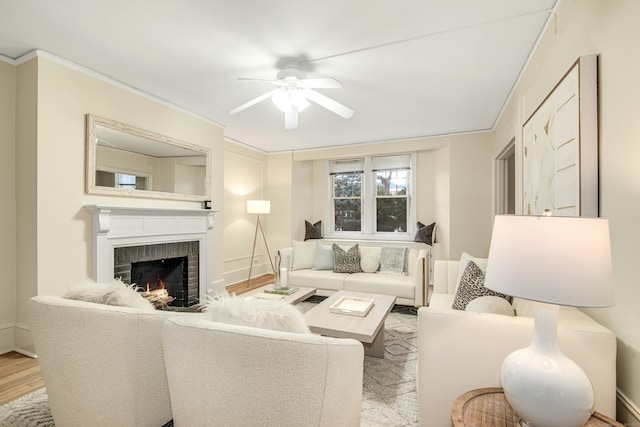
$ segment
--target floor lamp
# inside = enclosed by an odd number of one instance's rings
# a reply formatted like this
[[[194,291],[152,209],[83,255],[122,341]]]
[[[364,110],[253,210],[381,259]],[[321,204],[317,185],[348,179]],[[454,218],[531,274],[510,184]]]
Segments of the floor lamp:
[[[270,263],[275,275],[275,269],[270,254],[262,226],[260,216],[261,215],[270,213],[270,201],[266,200],[247,200],[247,214],[258,214],[254,236],[253,247],[250,266],[249,274],[247,282],[247,287],[249,287],[253,265],[257,240],[258,230],[261,232]]]

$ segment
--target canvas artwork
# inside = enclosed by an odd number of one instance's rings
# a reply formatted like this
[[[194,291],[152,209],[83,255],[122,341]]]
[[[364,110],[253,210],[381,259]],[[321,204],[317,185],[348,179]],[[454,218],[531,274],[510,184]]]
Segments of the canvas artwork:
[[[528,215],[541,215],[548,209],[554,216],[597,216],[597,113],[595,59],[594,54],[589,62],[586,57],[580,58],[523,126],[523,214]],[[585,71],[592,66],[594,71]],[[592,78],[586,79],[590,73]]]

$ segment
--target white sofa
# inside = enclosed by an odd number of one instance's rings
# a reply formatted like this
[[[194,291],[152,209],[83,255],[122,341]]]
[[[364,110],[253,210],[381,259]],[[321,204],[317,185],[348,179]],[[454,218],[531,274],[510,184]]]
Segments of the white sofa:
[[[175,426],[302,426],[360,426],[364,354],[362,344],[355,340],[324,337],[315,334],[284,332],[175,316],[163,325],[164,352]]]
[[[160,427],[172,419],[172,413],[162,348],[161,332],[164,321],[177,313],[166,311],[146,311],[141,309],[115,306],[72,300],[56,296],[35,296],[28,301],[32,335],[45,383],[49,404],[56,426],[119,426]],[[185,318],[200,315],[184,313]]]
[[[441,427],[451,425],[450,413],[454,400],[466,391],[479,388],[500,386],[500,369],[503,359],[511,352],[529,345],[533,336],[533,302],[514,298],[513,305],[516,315],[512,317],[507,315],[456,310],[451,309],[460,267],[460,261],[434,261],[434,289],[428,306],[418,310],[419,334],[419,355],[417,365],[418,414],[420,427]],[[558,324],[558,340],[561,350],[584,369],[592,384],[595,394],[595,408],[598,412],[615,419],[616,411],[616,338],[613,333],[579,310],[571,307],[560,307]]]
[[[294,259],[297,255],[293,247],[282,248],[279,252],[283,259],[289,259],[289,285],[317,288],[317,294],[327,296],[339,290],[390,295],[397,297],[396,304],[409,305],[419,307],[426,305],[427,285],[429,281],[430,245],[408,242],[403,244],[399,242],[389,243],[358,242],[361,258],[369,253],[378,257],[383,246],[409,246],[408,263],[408,275],[398,275],[360,272],[356,273],[335,273],[331,270],[319,270],[308,264],[305,268],[298,269],[294,268]],[[314,245],[319,241],[326,249],[330,249],[332,245],[331,241],[309,240],[303,243]],[[353,246],[356,242],[340,243],[340,246],[345,250]]]

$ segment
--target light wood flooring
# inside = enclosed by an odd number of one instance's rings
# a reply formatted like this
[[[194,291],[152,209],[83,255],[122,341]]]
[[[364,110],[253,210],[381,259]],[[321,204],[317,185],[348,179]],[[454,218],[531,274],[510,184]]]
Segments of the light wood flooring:
[[[0,406],[45,386],[39,364],[38,359],[34,359],[16,352],[11,352],[0,355]],[[273,275],[269,274],[254,278],[248,283],[244,281],[236,284],[230,285],[226,288],[228,293],[234,293],[238,295],[256,288],[273,282]]]
[[[0,356],[0,405],[7,403],[36,390],[44,386],[44,381],[41,372],[38,360],[28,357],[16,352],[10,352]]]

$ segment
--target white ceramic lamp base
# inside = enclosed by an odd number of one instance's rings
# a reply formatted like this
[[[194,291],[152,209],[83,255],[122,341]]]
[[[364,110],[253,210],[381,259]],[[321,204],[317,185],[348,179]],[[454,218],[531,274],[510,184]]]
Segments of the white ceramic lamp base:
[[[582,427],[594,411],[594,394],[592,386],[584,371],[574,362],[565,356],[557,346],[557,328],[558,306],[536,303],[535,312],[535,331],[533,340],[529,347],[515,351],[506,357],[502,365],[501,378],[505,396],[518,416],[524,421],[524,425],[540,427]]]

